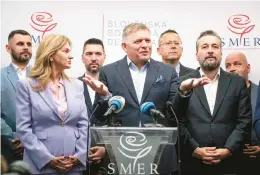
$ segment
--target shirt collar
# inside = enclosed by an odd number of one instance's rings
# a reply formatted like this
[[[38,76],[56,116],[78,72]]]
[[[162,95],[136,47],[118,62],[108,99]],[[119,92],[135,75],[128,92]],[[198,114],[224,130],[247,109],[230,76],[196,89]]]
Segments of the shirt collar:
[[[18,67],[18,66],[13,63],[11,63],[13,66],[16,72],[19,71],[25,71],[29,65],[26,65],[26,66],[23,70]]]
[[[179,74],[180,72],[180,63],[178,61],[178,63],[175,67],[176,72]]]
[[[150,58],[148,61],[141,69],[140,71],[137,66],[130,60],[128,56],[127,57],[127,61],[129,68],[131,68],[133,70],[143,72],[147,70],[147,67],[150,62]]]
[[[58,82],[58,85],[63,86],[64,86],[63,78],[61,77]],[[54,82],[52,81],[50,81],[49,86],[52,87],[54,86]]]
[[[217,80],[219,78],[220,74],[220,69],[219,67],[218,71],[213,80]],[[206,76],[204,72],[203,72],[201,68],[200,68],[199,72],[200,72],[201,77],[205,77]]]

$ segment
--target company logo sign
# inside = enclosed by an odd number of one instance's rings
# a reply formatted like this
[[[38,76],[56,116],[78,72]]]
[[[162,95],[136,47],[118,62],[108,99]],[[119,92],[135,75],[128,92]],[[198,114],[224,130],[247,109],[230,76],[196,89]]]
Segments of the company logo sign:
[[[143,167],[147,166],[141,160],[139,160],[150,154],[153,147],[149,145],[146,137],[143,133],[137,132],[128,132],[126,133],[125,133],[120,136],[119,143],[117,148],[121,155],[130,160],[128,164],[124,164],[120,162],[118,166],[119,170],[118,174],[130,174],[134,175],[145,174],[159,174],[157,171],[158,166],[154,163],[150,163],[148,170],[150,172],[145,172],[145,168]],[[108,174],[114,174],[115,172],[114,165],[113,163],[108,166],[109,170]]]
[[[231,16],[228,20],[228,28],[232,33],[237,34],[240,36],[240,44],[242,44],[242,39],[243,35],[244,35],[250,32],[254,29],[255,25],[253,24],[251,24],[251,20],[250,20],[249,16],[241,14]]]
[[[42,33],[39,35],[32,35],[32,40],[33,38],[34,43],[39,43],[42,38],[43,38],[46,33],[52,30],[57,26],[57,22],[54,22],[52,14],[51,14],[48,12],[36,12],[31,15],[31,19],[30,26],[36,31]]]
[[[245,14],[237,14],[230,16],[227,21],[227,29],[228,29],[230,33],[231,33],[236,37],[231,37],[229,36],[221,38],[222,39],[222,43],[223,49],[237,49],[241,50],[246,49],[260,49],[260,39],[258,36],[254,36],[252,33],[256,27],[256,26],[250,16]]]

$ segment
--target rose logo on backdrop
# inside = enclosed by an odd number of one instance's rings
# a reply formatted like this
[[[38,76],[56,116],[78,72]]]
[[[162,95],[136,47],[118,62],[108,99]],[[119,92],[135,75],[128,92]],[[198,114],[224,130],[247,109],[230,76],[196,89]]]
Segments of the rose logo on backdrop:
[[[30,22],[31,27],[37,31],[42,33],[41,38],[42,39],[46,33],[52,30],[56,27],[57,23],[53,22],[53,19],[51,14],[47,12],[35,12],[35,13],[31,15],[31,24]]]
[[[124,134],[121,136],[119,141],[120,145],[118,148],[118,149],[121,153],[121,154],[130,159],[132,159],[134,160],[132,170],[133,174],[135,171],[137,160],[143,157],[144,157],[151,151],[152,147],[153,146],[149,146],[145,147],[145,145],[147,142],[147,140],[144,134],[137,132],[129,132],[125,134]]]
[[[253,24],[251,24],[251,20],[250,20],[249,16],[242,14],[238,14],[231,16],[228,20],[228,24],[227,28],[233,33],[240,35],[240,44],[242,44],[242,39],[243,35],[244,35],[250,32],[254,29],[255,25]]]

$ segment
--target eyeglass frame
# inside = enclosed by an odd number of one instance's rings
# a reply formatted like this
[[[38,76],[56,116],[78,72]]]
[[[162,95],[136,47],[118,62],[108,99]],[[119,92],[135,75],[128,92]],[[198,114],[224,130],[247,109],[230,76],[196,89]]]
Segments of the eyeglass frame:
[[[162,46],[160,45],[172,46],[174,44],[176,46],[182,46],[182,42],[180,41],[166,41],[168,42],[164,42],[159,45]]]

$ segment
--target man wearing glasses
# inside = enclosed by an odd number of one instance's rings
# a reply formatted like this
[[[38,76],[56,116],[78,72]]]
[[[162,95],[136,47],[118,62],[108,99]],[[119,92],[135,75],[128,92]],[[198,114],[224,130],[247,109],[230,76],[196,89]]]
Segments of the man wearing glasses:
[[[158,42],[159,47],[157,49],[158,54],[161,55],[163,63],[170,64],[174,67],[175,67],[177,73],[179,77],[187,74],[193,71],[194,69],[189,68],[182,65],[179,61],[182,55],[183,49],[181,39],[177,32],[174,30],[167,30],[160,35],[159,40],[159,44]]]

